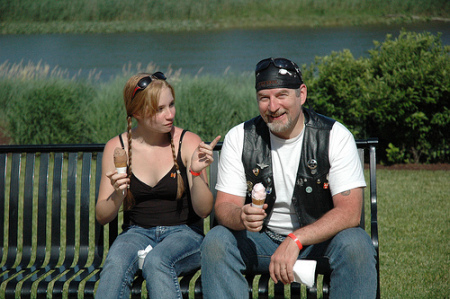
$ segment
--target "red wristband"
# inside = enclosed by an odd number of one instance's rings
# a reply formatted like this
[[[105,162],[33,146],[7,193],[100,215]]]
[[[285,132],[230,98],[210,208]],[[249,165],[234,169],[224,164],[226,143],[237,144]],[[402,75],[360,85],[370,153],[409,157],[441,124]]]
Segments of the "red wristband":
[[[295,241],[300,251],[303,249],[303,246],[296,236],[292,233],[291,233],[287,235],[289,236],[289,237]]]
[[[193,169],[189,169],[190,173],[194,176],[198,176],[201,175],[201,172],[195,172],[191,170]]]

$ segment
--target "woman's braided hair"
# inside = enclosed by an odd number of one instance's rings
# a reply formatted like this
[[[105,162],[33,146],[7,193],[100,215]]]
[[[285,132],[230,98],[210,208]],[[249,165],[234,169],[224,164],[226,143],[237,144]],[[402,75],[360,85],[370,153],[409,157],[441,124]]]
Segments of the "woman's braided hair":
[[[171,134],[169,132],[170,136],[170,140],[172,151],[173,158],[175,167],[176,167],[177,188],[177,194],[176,199],[179,200],[183,194],[185,190],[184,184],[177,161],[176,153],[174,144],[173,139]]]

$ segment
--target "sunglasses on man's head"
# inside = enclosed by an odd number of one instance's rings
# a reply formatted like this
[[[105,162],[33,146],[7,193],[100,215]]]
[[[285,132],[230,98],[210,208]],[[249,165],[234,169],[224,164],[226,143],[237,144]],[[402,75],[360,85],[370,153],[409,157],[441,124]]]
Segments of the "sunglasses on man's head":
[[[136,93],[142,90],[143,90],[153,81],[152,78],[153,77],[160,80],[166,80],[166,78],[164,74],[161,72],[159,71],[154,73],[150,76],[147,76],[140,79],[137,84],[133,92],[132,96],[131,100],[132,99],[135,97]]]
[[[268,58],[260,61],[256,66],[255,72],[259,72],[268,68],[271,63],[276,67],[280,69],[284,69],[292,71],[295,71],[299,77],[299,78],[302,82],[302,77],[300,71],[300,70],[297,65],[293,62],[287,59],[283,58]]]

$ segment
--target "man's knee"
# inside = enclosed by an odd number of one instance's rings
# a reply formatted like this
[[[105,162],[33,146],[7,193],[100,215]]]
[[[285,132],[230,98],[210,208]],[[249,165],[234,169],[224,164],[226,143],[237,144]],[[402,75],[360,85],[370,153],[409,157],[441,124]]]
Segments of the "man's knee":
[[[359,228],[350,228],[352,229],[347,229],[337,234],[333,239],[330,244],[332,248],[333,253],[345,259],[347,263],[351,263],[358,267],[364,264],[370,263],[375,263],[376,252],[374,247],[369,236],[363,229]]]
[[[215,227],[207,233],[201,245],[202,259],[208,259],[210,263],[214,260],[219,260],[225,257],[228,249],[236,243],[233,241],[234,237],[231,231],[224,227],[219,225]]]

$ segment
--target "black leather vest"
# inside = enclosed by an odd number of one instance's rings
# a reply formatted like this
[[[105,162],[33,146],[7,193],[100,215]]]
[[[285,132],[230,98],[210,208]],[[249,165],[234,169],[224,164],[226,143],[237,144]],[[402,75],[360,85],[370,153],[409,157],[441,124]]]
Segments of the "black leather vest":
[[[303,107],[305,119],[304,139],[302,145],[302,150],[292,201],[301,226],[314,222],[333,207],[332,197],[328,185],[328,174],[330,167],[328,154],[330,130],[336,121]],[[244,143],[242,157],[247,183],[247,190],[246,203],[251,203],[251,191],[254,184],[261,182],[269,190],[265,201],[268,205],[267,214],[270,215],[276,200],[276,191],[274,186],[269,129],[262,118],[258,116],[244,123]]]

